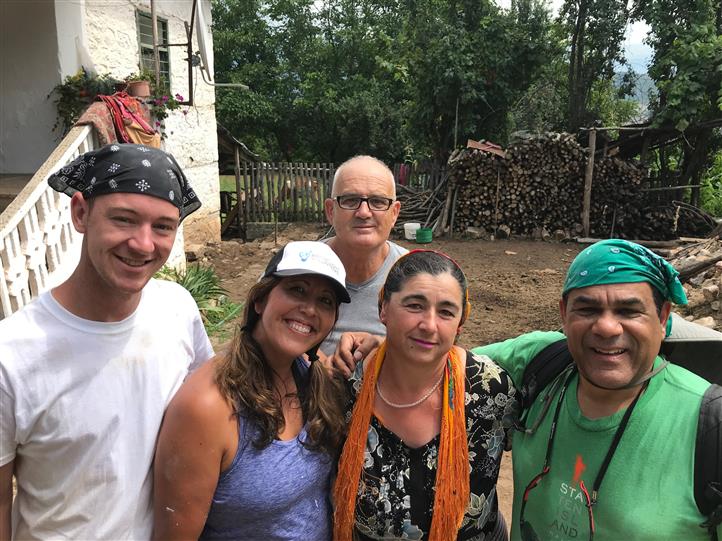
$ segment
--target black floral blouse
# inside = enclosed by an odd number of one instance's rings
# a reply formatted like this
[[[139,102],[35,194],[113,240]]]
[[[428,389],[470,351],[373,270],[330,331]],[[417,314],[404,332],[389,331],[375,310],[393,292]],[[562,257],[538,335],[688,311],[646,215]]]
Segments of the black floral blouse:
[[[355,513],[355,535],[360,539],[401,539],[426,540],[431,524],[439,435],[420,448],[410,448],[395,434],[386,428],[372,415],[369,430]],[[502,454],[517,406],[513,384],[508,374],[490,359],[467,351],[465,406],[470,466],[470,501],[457,540],[483,539],[497,530],[498,504],[496,496],[496,484]],[[351,397],[346,413],[348,420],[363,380],[363,363],[359,363],[354,374],[348,381]]]

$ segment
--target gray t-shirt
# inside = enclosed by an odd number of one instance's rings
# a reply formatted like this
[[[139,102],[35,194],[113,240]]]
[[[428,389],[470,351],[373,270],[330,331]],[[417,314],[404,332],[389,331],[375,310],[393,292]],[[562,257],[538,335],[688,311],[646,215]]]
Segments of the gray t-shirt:
[[[346,286],[352,302],[340,305],[339,318],[334,328],[322,344],[320,350],[327,355],[333,354],[342,333],[352,331],[362,331],[378,335],[385,336],[386,332],[385,326],[380,322],[378,314],[378,295],[385,281],[388,272],[397,259],[409,251],[405,248],[390,241],[386,241],[389,247],[387,256],[380,268],[370,279],[360,285],[347,282]]]

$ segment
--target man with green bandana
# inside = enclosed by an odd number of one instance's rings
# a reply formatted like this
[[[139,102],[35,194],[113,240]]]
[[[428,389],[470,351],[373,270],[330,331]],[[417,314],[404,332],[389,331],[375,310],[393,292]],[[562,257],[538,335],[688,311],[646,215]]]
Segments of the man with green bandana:
[[[686,304],[686,296],[673,267],[648,249],[627,241],[612,239],[594,244],[579,254],[569,269],[559,305],[565,333],[536,332],[473,350],[492,358],[509,371],[518,385],[527,365],[545,347],[564,338],[575,363],[538,394],[527,413],[526,430],[513,434],[514,494],[512,533],[513,540],[624,540],[709,540],[709,533],[699,525],[706,519],[697,508],[693,494],[696,432],[702,396],[710,384],[706,380],[657,356],[669,324],[671,302]]]

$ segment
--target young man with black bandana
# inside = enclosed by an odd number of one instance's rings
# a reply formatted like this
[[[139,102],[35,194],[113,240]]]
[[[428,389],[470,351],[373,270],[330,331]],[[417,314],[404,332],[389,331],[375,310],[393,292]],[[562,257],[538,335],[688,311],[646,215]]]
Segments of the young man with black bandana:
[[[178,284],[151,279],[169,256],[180,222],[201,204],[172,155],[141,145],[109,145],[85,154],[49,178],[50,186],[70,196],[73,226],[83,235],[80,261],[69,279],[0,323],[0,540],[12,539],[149,539],[152,526],[152,462],[158,430],[167,404],[189,372],[214,354],[194,301]],[[12,476],[17,480],[17,497],[12,498]]]

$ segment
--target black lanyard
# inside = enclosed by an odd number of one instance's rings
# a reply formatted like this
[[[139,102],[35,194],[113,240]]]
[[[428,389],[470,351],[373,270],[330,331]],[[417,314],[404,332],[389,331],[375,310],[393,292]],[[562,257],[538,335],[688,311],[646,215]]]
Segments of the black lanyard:
[[[593,484],[590,502],[590,507],[596,504],[599,489],[606,472],[617,448],[628,423],[632,413],[641,395],[648,385],[649,381],[648,379],[641,387],[633,401],[627,409],[616,432]],[[560,411],[566,391],[570,382],[576,371],[572,370],[566,378],[562,387],[557,404],[551,426],[545,458],[544,465],[544,470],[549,467],[555,434]]]

